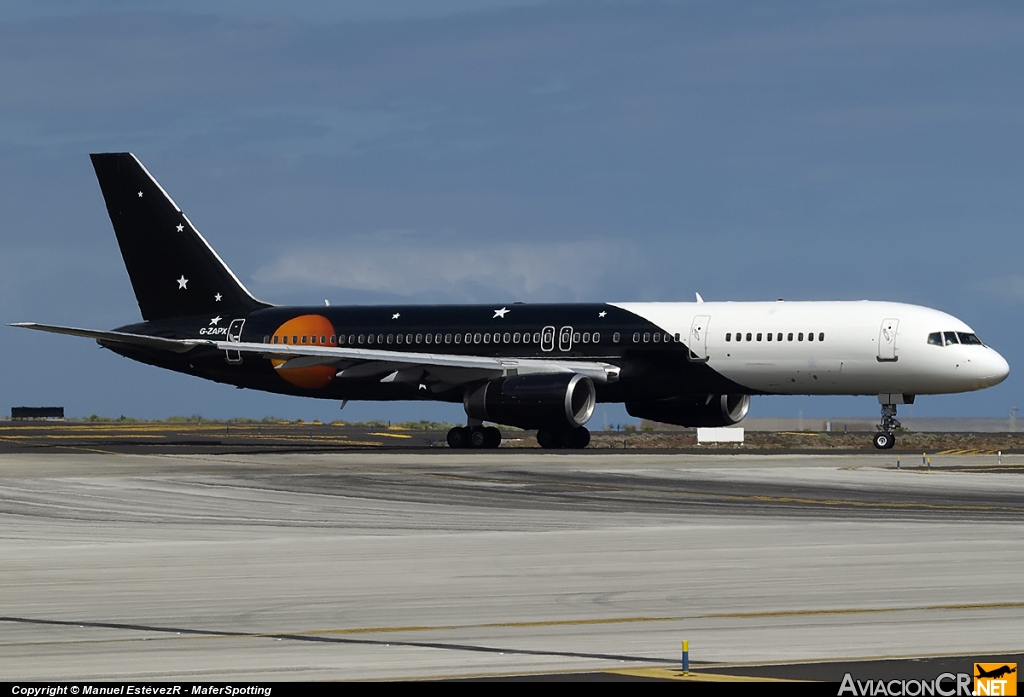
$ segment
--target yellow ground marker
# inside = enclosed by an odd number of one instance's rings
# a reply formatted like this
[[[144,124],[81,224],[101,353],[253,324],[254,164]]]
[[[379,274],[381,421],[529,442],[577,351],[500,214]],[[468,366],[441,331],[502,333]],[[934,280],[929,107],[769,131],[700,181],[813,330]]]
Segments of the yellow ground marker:
[[[701,682],[807,682],[805,681],[793,681],[775,678],[730,675],[713,673],[700,673],[691,671],[687,675],[678,669],[656,668],[626,668],[620,669],[605,670],[600,672],[635,677],[641,677],[680,681]]]

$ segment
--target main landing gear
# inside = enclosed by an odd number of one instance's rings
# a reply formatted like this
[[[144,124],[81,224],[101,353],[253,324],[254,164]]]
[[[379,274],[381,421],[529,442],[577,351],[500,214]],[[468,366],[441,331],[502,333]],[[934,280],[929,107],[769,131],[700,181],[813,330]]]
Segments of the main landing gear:
[[[881,422],[878,427],[878,431],[873,438],[873,444],[876,449],[890,449],[895,445],[896,439],[893,433],[894,430],[900,428],[901,424],[896,418],[897,404],[882,404],[882,417]]]
[[[550,429],[540,429],[537,433],[537,441],[541,448],[548,449],[581,449],[586,448],[590,441],[590,431],[583,426],[575,428],[562,430]]]
[[[448,446],[454,449],[469,448],[481,449],[486,448],[498,448],[501,441],[501,431],[494,427],[485,427],[479,426],[454,427],[447,434]]]

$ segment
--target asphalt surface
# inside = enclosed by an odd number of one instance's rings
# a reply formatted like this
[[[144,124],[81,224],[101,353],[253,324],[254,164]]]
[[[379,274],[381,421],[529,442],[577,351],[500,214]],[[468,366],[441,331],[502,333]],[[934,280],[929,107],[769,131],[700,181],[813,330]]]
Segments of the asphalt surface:
[[[681,640],[688,639],[696,675],[839,681],[852,665],[857,678],[927,677],[941,665],[961,666],[991,656],[1007,661],[1024,649],[1024,541],[1019,533],[1024,504],[1023,457],[963,455],[932,458],[932,468],[896,466],[887,453],[822,456],[678,454],[412,451],[370,445],[349,451],[311,452],[291,445],[287,452],[184,454],[173,446],[138,454],[112,437],[0,455],[0,679],[262,680],[447,678],[537,676],[675,679]]]

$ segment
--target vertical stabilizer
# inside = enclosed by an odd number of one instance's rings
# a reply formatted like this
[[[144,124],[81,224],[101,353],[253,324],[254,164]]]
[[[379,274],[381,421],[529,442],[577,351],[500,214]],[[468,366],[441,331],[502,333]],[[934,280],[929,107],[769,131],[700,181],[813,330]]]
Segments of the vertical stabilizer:
[[[202,314],[243,314],[268,305],[255,299],[199,233],[170,197],[132,153],[103,153],[90,155],[92,160],[126,267],[143,317],[147,321]]]

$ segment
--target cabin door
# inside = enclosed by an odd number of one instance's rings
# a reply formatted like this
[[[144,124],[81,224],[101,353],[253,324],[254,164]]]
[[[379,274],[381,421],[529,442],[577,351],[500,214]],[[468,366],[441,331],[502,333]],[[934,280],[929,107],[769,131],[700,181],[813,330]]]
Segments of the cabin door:
[[[709,357],[707,349],[707,333],[710,320],[710,316],[702,315],[694,318],[691,327],[688,340],[689,358],[691,361],[700,362],[707,361]]]
[[[239,343],[241,338],[242,329],[245,319],[235,319],[230,323],[227,334],[227,341],[231,343]],[[228,364],[238,364],[242,362],[240,351],[226,350],[226,354],[225,359]]]
[[[896,353],[896,339],[899,320],[890,318],[883,321],[879,332],[877,361],[888,361],[892,362],[898,360]]]

